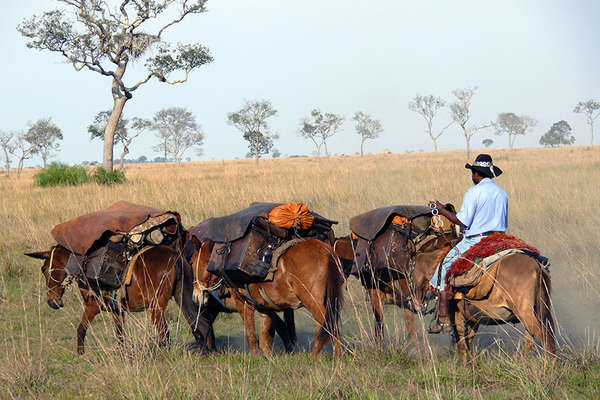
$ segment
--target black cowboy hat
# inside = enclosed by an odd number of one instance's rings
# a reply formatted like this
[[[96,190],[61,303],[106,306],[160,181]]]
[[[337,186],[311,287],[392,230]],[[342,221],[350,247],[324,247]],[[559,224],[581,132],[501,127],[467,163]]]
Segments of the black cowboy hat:
[[[473,171],[476,171],[483,176],[490,178],[496,177],[502,174],[502,170],[493,164],[491,156],[487,154],[479,154],[476,158],[472,165],[468,163],[465,164],[465,168],[470,169]]]

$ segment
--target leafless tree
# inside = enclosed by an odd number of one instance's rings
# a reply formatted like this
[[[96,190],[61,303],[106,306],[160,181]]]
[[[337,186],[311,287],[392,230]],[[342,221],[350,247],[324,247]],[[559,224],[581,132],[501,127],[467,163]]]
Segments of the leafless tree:
[[[329,157],[326,140],[335,134],[343,122],[345,117],[332,113],[322,113],[320,109],[316,108],[311,111],[310,117],[303,118],[300,124],[299,132],[300,136],[309,139],[315,144],[317,151],[317,158],[319,158],[321,153],[321,147],[323,147],[326,156]]]
[[[5,168],[7,177],[10,177],[11,157],[15,150],[15,144],[13,143],[14,133],[10,132],[0,131],[0,146],[4,154],[5,162]]]
[[[179,166],[186,151],[193,147],[202,146],[204,135],[200,127],[192,113],[181,107],[171,107],[157,112],[154,116],[152,121],[151,128],[156,131],[162,141],[160,145],[156,146],[154,150],[164,151],[166,156],[168,153]],[[144,125],[143,120],[139,120],[138,123]]]
[[[426,121],[427,125],[427,129],[426,131],[433,143],[435,152],[438,152],[438,140],[445,130],[455,122],[451,121],[449,123],[436,133],[434,133],[433,126],[433,121],[440,109],[444,107],[446,103],[442,98],[431,95],[427,96],[416,95],[414,99],[408,104],[408,108],[412,111],[416,112],[422,116]]]
[[[361,141],[360,154],[362,158],[364,153],[363,151],[364,142],[369,139],[376,139],[383,130],[382,126],[379,120],[373,119],[370,115],[366,114],[361,111],[357,111],[352,119],[356,122],[356,129],[357,133],[361,136]]]
[[[588,125],[590,126],[591,134],[590,146],[594,146],[594,123],[596,119],[600,116],[600,102],[591,99],[587,101],[580,101],[575,107],[573,111],[575,113],[581,113],[586,115]]]
[[[495,130],[496,128],[495,135],[501,135],[506,134],[508,137],[509,149],[513,150],[515,140],[517,136],[526,134],[529,129],[537,124],[537,121],[531,117],[524,115],[519,116],[511,112],[507,113],[500,113],[497,118],[496,122],[494,124]]]
[[[277,111],[272,105],[269,100],[256,100],[254,101],[248,101],[239,111],[228,113],[228,123],[234,126],[242,132],[243,137],[248,143],[249,152],[247,156],[255,158],[255,165],[258,166],[259,159],[262,155],[269,154],[274,144],[274,140],[278,139],[278,134],[271,132],[267,119],[276,115]]]
[[[481,130],[491,127],[493,123],[484,124],[480,125],[470,124],[471,114],[470,115],[471,100],[477,89],[477,87],[462,89],[457,89],[452,92],[457,99],[457,101],[451,104],[450,107],[453,121],[457,123],[461,128],[466,141],[466,158],[470,160],[470,142],[472,137]]]
[[[199,44],[178,44],[173,50],[169,43],[163,41],[163,33],[184,20],[188,15],[204,13],[206,0],[119,0],[117,8],[111,0],[56,0],[62,7],[25,20],[17,27],[20,33],[29,40],[26,46],[38,50],[46,50],[59,54],[78,71],[86,69],[107,77],[112,80],[111,90],[113,106],[104,134],[103,164],[107,170],[113,171],[113,159],[114,133],[126,102],[132,97],[132,93],[154,77],[159,81],[174,84],[187,81],[190,71],[213,60],[207,48]],[[145,64],[146,71],[130,84],[126,83],[125,74],[131,62],[140,58],[153,46],[157,47],[156,54],[147,58]],[[180,79],[169,79],[170,73],[180,70],[185,75]],[[143,28],[154,29],[154,33],[143,32]],[[139,65],[136,72],[142,69]]]
[[[59,149],[60,146],[58,141],[63,139],[62,130],[52,122],[51,118],[43,118],[32,124],[26,133],[25,136],[26,141],[36,146],[35,152],[41,156],[43,163],[43,168],[47,168],[47,160],[52,156],[54,151]]]

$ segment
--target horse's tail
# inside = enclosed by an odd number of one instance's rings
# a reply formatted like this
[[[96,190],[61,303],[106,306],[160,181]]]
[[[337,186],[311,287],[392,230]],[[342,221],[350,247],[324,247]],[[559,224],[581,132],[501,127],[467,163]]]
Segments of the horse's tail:
[[[536,317],[542,326],[543,344],[545,350],[554,355],[556,351],[555,327],[552,314],[551,295],[551,282],[549,273],[544,268],[540,266],[538,273],[538,284],[536,288],[535,305],[535,313]]]
[[[325,322],[319,335],[329,335],[332,339],[335,348],[340,347],[339,322],[341,311],[343,304],[343,291],[345,279],[342,270],[342,266],[338,258],[330,247],[328,247],[328,270],[326,284],[324,303],[325,309]]]

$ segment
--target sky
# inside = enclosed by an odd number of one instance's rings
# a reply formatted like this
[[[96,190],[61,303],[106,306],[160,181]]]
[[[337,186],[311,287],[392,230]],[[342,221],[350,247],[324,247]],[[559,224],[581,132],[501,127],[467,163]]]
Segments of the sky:
[[[571,112],[579,100],[600,99],[600,54],[598,50],[600,2],[539,0],[490,2],[486,1],[354,1],[330,0],[293,2],[289,1],[210,0],[207,13],[189,16],[163,37],[169,42],[200,43],[209,47],[215,61],[192,72],[189,81],[176,87],[153,81],[139,89],[125,106],[124,116],[150,118],[159,110],[170,107],[184,107],[193,113],[205,133],[202,157],[190,150],[185,156],[198,161],[244,158],[248,150],[240,132],[227,123],[227,113],[239,110],[247,100],[268,99],[279,112],[270,121],[273,130],[281,135],[275,146],[284,155],[313,154],[314,144],[298,135],[299,122],[315,108],[345,116],[345,123],[327,145],[332,154],[354,154],[360,150],[360,136],[356,133],[352,116],[360,110],[381,121],[384,131],[379,138],[365,142],[365,153],[389,150],[395,153],[434,150],[422,117],[407,108],[416,94],[438,96],[452,103],[454,89],[478,87],[471,109],[474,124],[493,121],[501,111],[533,116],[539,123],[523,137],[516,139],[516,147],[533,147],[554,122],[564,119],[572,126],[577,144],[589,144],[590,134],[584,116]],[[57,54],[29,49],[15,27],[27,17],[61,6],[54,0],[1,0],[0,36],[3,59],[1,66],[0,131],[20,131],[41,118],[50,117],[65,135],[55,159],[71,164],[102,159],[102,142],[90,141],[87,127],[97,112],[111,108],[110,79],[88,71],[77,72]],[[159,141],[153,132],[146,132],[132,144],[128,158],[161,156],[151,149]],[[439,140],[440,150],[464,149],[465,140],[456,124],[447,129]],[[490,129],[477,133],[471,144],[477,150],[485,137],[495,140],[491,148],[506,148],[509,140]],[[130,68],[124,80],[130,85],[144,76],[143,61]],[[434,126],[440,128],[451,120],[448,108],[441,110]],[[25,165],[41,165],[37,158]],[[120,154],[120,146],[115,146],[115,158]]]

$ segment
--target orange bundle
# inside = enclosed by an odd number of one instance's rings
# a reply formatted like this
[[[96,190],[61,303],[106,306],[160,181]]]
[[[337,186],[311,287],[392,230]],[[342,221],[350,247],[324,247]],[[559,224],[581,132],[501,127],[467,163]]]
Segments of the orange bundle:
[[[398,215],[396,215],[392,220],[392,224],[401,225],[405,225],[409,223],[409,220],[405,217]]]
[[[301,203],[290,202],[276,207],[269,213],[268,219],[271,223],[277,226],[284,228],[309,229],[312,225],[315,217],[309,211],[307,206]]]
[[[358,239],[358,235],[357,235],[353,232],[351,232],[351,237],[353,240],[357,240]]]

